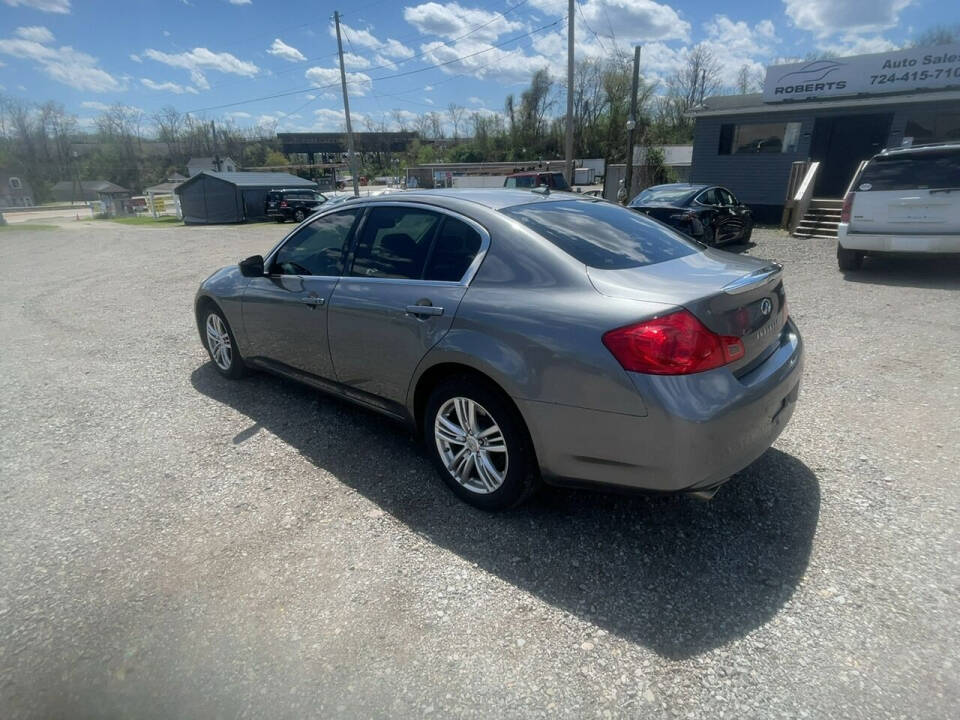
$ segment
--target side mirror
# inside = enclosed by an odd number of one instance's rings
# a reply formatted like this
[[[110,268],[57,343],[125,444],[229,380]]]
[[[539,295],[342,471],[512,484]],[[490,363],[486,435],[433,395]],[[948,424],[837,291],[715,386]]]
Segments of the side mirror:
[[[262,277],[264,274],[264,258],[260,255],[255,255],[242,260],[239,264],[241,274],[245,277]]]

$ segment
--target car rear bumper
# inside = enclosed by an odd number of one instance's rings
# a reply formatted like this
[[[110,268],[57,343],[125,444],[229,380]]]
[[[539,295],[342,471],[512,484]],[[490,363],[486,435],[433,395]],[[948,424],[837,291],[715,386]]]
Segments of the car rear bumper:
[[[850,232],[845,224],[841,224],[838,229],[838,239],[841,246],[845,249],[865,252],[918,253],[960,253],[960,233],[954,234],[933,235],[919,234],[912,235],[900,234],[874,234]]]
[[[532,435],[542,472],[547,482],[613,486],[621,488],[661,492],[687,491],[715,486],[754,461],[769,448],[789,421],[798,396],[803,364],[803,344],[795,325],[788,320],[774,352],[761,364],[740,378],[725,368],[684,376],[630,375],[649,412],[643,417],[531,401],[518,401]]]

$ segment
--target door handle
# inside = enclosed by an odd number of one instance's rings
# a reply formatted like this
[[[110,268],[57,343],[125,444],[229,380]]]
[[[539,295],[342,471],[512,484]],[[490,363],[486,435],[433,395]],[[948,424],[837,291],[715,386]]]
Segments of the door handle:
[[[439,316],[443,314],[445,308],[431,305],[408,305],[405,309],[407,314],[423,316]]]
[[[325,298],[316,296],[312,296],[301,299],[301,302],[310,306],[321,306],[325,304]]]

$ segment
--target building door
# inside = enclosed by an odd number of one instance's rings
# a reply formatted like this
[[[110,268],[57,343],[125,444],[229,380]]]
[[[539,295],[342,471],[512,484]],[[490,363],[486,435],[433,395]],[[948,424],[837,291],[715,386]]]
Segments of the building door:
[[[811,158],[821,163],[815,182],[814,197],[841,198],[861,161],[868,159],[885,147],[893,114],[871,114],[816,118],[811,145]]]

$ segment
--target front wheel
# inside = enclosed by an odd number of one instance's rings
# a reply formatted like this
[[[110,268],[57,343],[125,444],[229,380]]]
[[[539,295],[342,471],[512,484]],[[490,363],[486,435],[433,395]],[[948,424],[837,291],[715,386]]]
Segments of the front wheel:
[[[838,268],[843,272],[849,272],[858,270],[861,268],[865,253],[858,251],[843,248],[838,242],[837,251]]]
[[[507,398],[495,388],[471,376],[458,376],[443,381],[434,390],[429,399],[424,416],[424,437],[427,448],[443,480],[461,499],[478,508],[490,511],[504,510],[522,502],[538,488],[540,480],[532,444],[522,419]]]
[[[203,321],[205,346],[216,369],[221,375],[234,379],[242,377],[246,372],[246,367],[241,356],[234,336],[226,319],[218,308],[209,303],[200,314]]]

